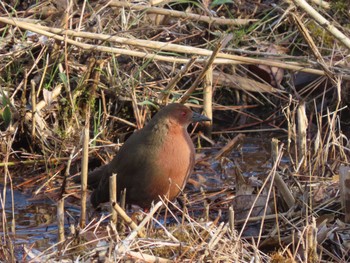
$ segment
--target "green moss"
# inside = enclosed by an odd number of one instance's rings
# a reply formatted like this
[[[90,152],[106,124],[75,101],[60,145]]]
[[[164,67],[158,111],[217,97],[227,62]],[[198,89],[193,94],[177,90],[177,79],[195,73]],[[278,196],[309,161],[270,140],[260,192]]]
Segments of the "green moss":
[[[322,47],[325,48],[332,48],[335,40],[333,36],[329,34],[326,30],[314,21],[309,21],[311,22],[307,24],[307,28],[309,29],[311,35],[316,43],[322,43]]]

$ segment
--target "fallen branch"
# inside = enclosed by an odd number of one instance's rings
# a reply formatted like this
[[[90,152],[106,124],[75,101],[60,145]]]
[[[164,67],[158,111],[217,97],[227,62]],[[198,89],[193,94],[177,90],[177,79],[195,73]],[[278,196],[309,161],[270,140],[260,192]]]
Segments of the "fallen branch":
[[[161,50],[171,51],[188,54],[204,56],[211,56],[212,52],[211,50],[168,43],[146,40],[129,40],[125,38],[114,37],[109,35],[99,34],[84,32],[76,32],[72,30],[64,30],[57,28],[51,28],[45,27],[35,24],[23,22],[12,18],[0,17],[0,22],[19,27],[67,43],[81,48],[85,50],[89,50],[113,53],[115,54],[126,55],[148,59],[164,61],[168,62],[187,63],[191,59],[159,55],[152,53],[119,48],[115,48],[98,45],[85,44],[68,38],[66,36],[82,37],[119,42],[123,44],[133,45],[132,42],[134,41],[134,45],[143,46],[147,43],[162,45]],[[274,60],[258,58],[258,59],[223,53],[219,52],[213,64],[254,64],[267,65],[273,67],[277,67],[295,71],[305,72],[318,75],[325,75],[325,71],[310,68],[311,65],[294,62],[287,63]],[[342,79],[350,80],[350,75],[343,74]],[[196,60],[197,63],[203,63],[207,61],[205,58]],[[62,36],[56,34],[62,34]]]
[[[120,7],[129,8],[133,10],[142,11],[149,13],[157,14],[162,15],[186,19],[194,21],[203,22],[210,24],[223,25],[245,25],[251,22],[255,22],[259,19],[232,19],[220,18],[189,13],[190,12],[183,12],[174,10],[148,6],[144,5],[138,5],[120,1],[111,1],[108,6],[116,7]]]

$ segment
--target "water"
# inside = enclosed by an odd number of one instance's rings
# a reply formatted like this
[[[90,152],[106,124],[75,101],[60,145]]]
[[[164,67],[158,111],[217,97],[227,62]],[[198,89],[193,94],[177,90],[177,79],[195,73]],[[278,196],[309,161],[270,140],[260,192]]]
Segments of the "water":
[[[218,151],[225,145],[221,145],[215,149],[203,149],[200,154],[205,161],[200,162],[196,165],[194,174],[190,178],[200,183],[196,186],[192,186],[190,182],[185,189],[190,194],[201,186],[205,191],[219,191],[224,188],[233,189],[236,187],[236,180],[235,176],[238,168],[242,173],[243,177],[255,177],[263,180],[271,167],[270,158],[270,139],[250,138],[245,138],[243,142],[238,149],[235,149],[219,160],[213,158]],[[24,245],[42,252],[49,247],[57,243],[57,234],[56,203],[43,195],[43,197],[33,200],[31,192],[36,189],[26,189],[29,194],[14,189],[14,205],[15,233],[11,233],[12,215],[12,210],[11,191],[6,188],[6,203],[0,206],[6,208],[1,211],[2,219],[5,215],[7,224],[1,223],[0,228],[2,236],[4,236],[6,227],[15,248],[16,258],[23,258],[23,250],[19,248]],[[76,206],[67,205],[65,212],[66,228],[67,232],[70,223],[77,224],[76,219],[79,218],[79,209],[77,209],[80,201],[75,199]],[[3,200],[3,185],[0,185],[1,200]]]

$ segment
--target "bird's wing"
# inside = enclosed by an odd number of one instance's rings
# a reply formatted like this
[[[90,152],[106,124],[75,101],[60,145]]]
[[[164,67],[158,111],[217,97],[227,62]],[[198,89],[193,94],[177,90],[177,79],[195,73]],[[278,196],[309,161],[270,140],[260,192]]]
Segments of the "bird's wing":
[[[158,139],[149,131],[144,130],[142,133],[138,132],[135,133],[131,136],[127,140],[110,163],[104,166],[95,170],[91,174],[91,184],[98,181],[98,185],[92,194],[91,199],[92,204],[96,207],[100,203],[109,201],[108,188],[109,190],[109,178],[113,173],[117,173],[117,183],[118,193],[125,188],[128,188],[127,196],[134,196],[139,194],[142,195],[141,191],[148,191],[145,187],[146,182],[145,181],[151,175],[155,173],[150,163],[157,155]],[[149,167],[146,170],[145,167]]]

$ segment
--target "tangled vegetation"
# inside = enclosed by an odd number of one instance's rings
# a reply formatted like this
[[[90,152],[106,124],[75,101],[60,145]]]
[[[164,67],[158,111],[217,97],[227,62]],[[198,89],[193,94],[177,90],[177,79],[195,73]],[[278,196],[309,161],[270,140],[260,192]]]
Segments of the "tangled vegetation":
[[[0,2],[0,140],[1,152],[0,175],[2,215],[0,253],[0,261],[65,262],[78,261],[203,262],[350,262],[349,251],[350,191],[348,169],[349,104],[350,74],[349,63],[350,33],[347,1],[274,1],[252,0],[176,1],[73,1],[12,0]],[[134,228],[119,217],[117,224],[110,220],[110,214],[89,210],[86,225],[79,223],[79,216],[73,216],[65,208],[70,207],[79,210],[80,190],[70,179],[80,173],[83,156],[83,133],[88,128],[89,169],[95,168],[113,157],[119,145],[136,129],[140,129],[161,106],[174,101],[185,103],[196,111],[203,112],[212,119],[212,123],[193,128],[192,136],[198,151],[195,173],[181,197],[181,203],[164,200],[147,212],[136,210],[132,217],[138,227]],[[36,200],[51,200],[55,212],[54,223],[59,234],[55,242],[43,248],[32,242],[22,242],[16,222],[19,217],[15,199],[8,208],[6,201],[18,190]],[[250,154],[245,145],[252,142],[266,150],[260,160],[248,158]],[[135,208],[125,210],[130,214]]]

